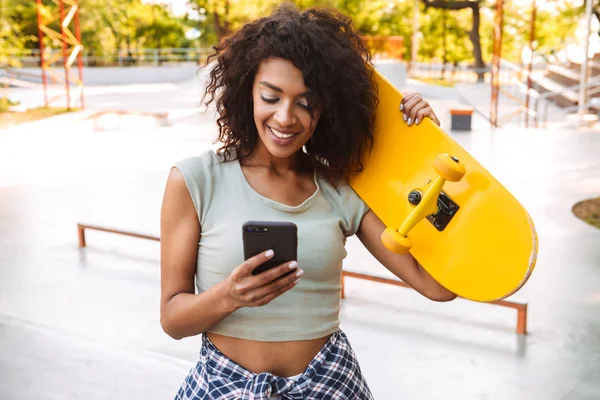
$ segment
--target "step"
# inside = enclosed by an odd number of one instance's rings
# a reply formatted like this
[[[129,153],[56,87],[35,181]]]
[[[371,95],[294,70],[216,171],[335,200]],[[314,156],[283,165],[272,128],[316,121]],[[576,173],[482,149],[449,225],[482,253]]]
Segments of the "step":
[[[566,86],[573,86],[579,84],[580,80],[580,74],[572,69],[559,65],[550,65],[548,68],[548,72],[547,77],[560,84]]]
[[[554,92],[560,92],[564,90],[565,86],[558,83],[553,80],[541,75],[536,76],[532,76],[533,83],[532,87],[541,93]],[[550,100],[554,101],[558,105],[562,107],[568,107],[576,105],[578,101],[578,96],[576,92],[570,90],[550,97]]]
[[[600,62],[595,62],[593,61],[589,63],[591,68],[590,73],[590,77],[593,77],[600,76]],[[570,61],[568,65],[568,68],[579,74],[580,74],[581,68],[581,63],[576,61]]]

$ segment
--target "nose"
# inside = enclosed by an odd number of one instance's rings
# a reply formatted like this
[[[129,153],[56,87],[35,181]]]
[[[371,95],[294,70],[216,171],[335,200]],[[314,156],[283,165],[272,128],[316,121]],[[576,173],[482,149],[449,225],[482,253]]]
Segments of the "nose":
[[[291,104],[287,104],[282,102],[282,103],[275,113],[274,120],[282,127],[290,126],[295,124],[297,122],[297,118],[294,112],[293,106]]]

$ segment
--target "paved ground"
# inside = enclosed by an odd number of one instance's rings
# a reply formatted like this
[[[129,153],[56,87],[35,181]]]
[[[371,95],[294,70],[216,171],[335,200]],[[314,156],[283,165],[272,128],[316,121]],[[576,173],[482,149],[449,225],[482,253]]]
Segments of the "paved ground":
[[[158,321],[159,254],[158,243],[94,232],[88,234],[88,249],[78,250],[75,223],[80,220],[157,234],[160,200],[169,168],[176,159],[195,154],[210,146],[213,133],[210,114],[202,116],[194,112],[166,128],[156,128],[151,121],[139,119],[121,120],[122,129],[95,132],[85,113],[58,117],[0,132],[0,399],[170,399],[197,357],[199,337],[173,341],[161,331]],[[356,280],[348,280],[341,322],[357,353],[364,372],[377,399],[600,399],[600,232],[576,219],[570,211],[574,202],[598,195],[600,184],[600,132],[593,130],[527,130],[513,126],[490,131],[482,117],[475,115],[472,132],[451,132],[454,137],[486,165],[527,207],[539,230],[540,250],[538,265],[527,286],[514,297],[529,301],[529,335],[523,338],[514,333],[515,310],[460,300],[445,304],[431,303],[409,290]],[[170,110],[192,110],[197,102],[197,88],[186,84],[177,91],[148,91],[120,98],[127,103],[167,104]],[[454,90],[427,86],[409,81],[406,85],[426,95],[438,113],[445,129],[449,127],[448,109],[462,103]],[[355,239],[348,241],[347,269],[388,276]]]

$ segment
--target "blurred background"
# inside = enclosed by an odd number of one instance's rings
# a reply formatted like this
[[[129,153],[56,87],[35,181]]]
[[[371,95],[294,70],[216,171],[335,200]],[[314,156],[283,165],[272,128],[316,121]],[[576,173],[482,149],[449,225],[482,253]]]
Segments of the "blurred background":
[[[171,399],[198,357],[200,337],[172,340],[159,325],[159,219],[163,190],[170,169],[176,161],[216,147],[215,107],[200,107],[211,48],[249,20],[266,15],[279,2],[271,0],[0,0],[0,399]],[[388,284],[399,281],[376,262],[355,238],[348,239],[341,319],[376,399],[600,399],[600,127],[597,122],[600,103],[600,2],[595,0],[295,0],[297,7],[332,5],[351,17],[373,55],[374,64],[401,92],[418,91],[432,105],[444,129],[514,194],[532,216],[539,236],[538,265],[526,285],[502,304],[478,303],[460,299],[444,304],[430,302],[408,289]],[[383,283],[351,276],[382,278]]]

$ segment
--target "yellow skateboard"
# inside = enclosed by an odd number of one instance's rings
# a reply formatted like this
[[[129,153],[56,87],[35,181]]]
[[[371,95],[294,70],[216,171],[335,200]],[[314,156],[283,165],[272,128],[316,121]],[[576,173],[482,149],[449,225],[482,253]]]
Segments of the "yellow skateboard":
[[[445,287],[462,297],[477,301],[489,301],[502,299],[514,293],[524,285],[534,268],[537,257],[537,236],[533,222],[524,208],[499,182],[459,145],[428,118],[419,124],[408,127],[399,108],[403,95],[376,70],[375,79],[378,85],[379,97],[373,150],[363,158],[364,170],[349,181],[351,186],[385,224],[387,228],[381,238],[385,246],[396,253],[410,252],[429,273]]]

